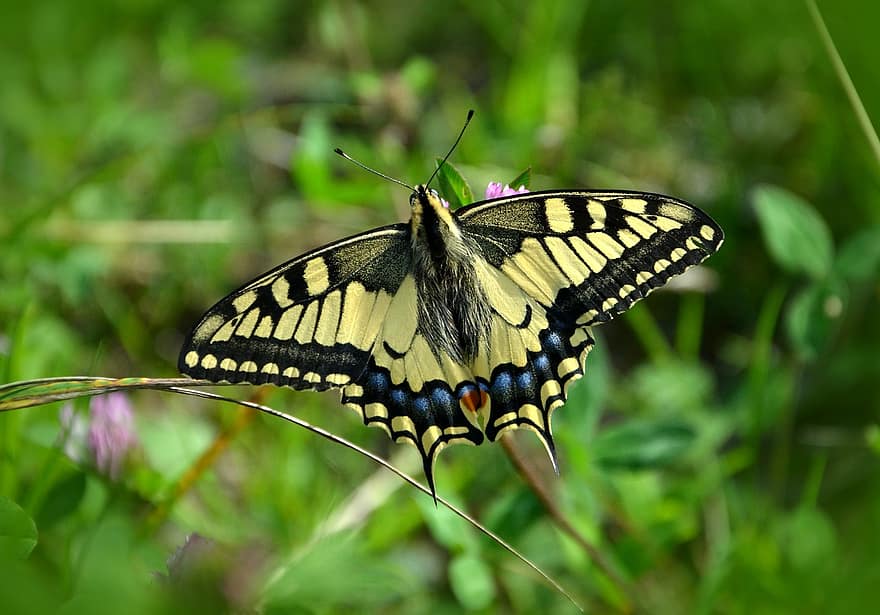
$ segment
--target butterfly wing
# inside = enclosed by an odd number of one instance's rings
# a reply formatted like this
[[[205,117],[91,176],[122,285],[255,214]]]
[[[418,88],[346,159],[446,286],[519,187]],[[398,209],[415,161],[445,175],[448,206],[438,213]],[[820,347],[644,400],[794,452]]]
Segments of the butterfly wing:
[[[407,276],[394,298],[386,316],[373,353],[362,376],[357,381],[343,387],[342,402],[360,413],[366,424],[381,426],[394,441],[411,443],[419,450],[430,489],[434,493],[433,465],[437,455],[447,445],[456,442],[478,445],[485,439],[473,416],[465,414],[463,408],[474,393],[480,395],[472,372],[444,352],[432,350],[418,326],[416,286],[412,276]]]
[[[367,366],[384,318],[409,269],[409,228],[400,224],[380,228],[335,242],[302,255],[261,276],[220,301],[206,313],[187,339],[179,358],[179,371],[194,378],[230,382],[269,383],[301,389],[323,390],[342,386],[359,378]]]
[[[433,491],[432,464],[438,452],[449,443],[458,440],[476,445],[483,441],[483,432],[464,415],[458,400],[476,387],[468,370],[445,355],[434,354],[418,330],[416,286],[411,272],[411,242],[408,225],[391,225],[333,243],[296,258],[257,278],[211,307],[191,333],[180,354],[179,371],[194,378],[229,382],[268,383],[300,389],[340,388],[342,402],[359,413],[366,424],[382,427],[394,440],[414,444],[422,456],[427,477]]]
[[[469,205],[456,212],[464,234],[478,246],[485,261],[478,265],[478,276],[487,292],[493,312],[490,342],[475,366],[476,375],[487,382],[489,402],[483,410],[486,436],[492,441],[508,429],[523,427],[536,431],[556,464],[550,422],[552,410],[564,403],[568,386],[583,375],[583,361],[594,343],[588,327],[610,320],[671,278],[717,251],[723,240],[723,232],[711,218],[693,206],[673,198],[650,193],[565,191],[531,193]]]

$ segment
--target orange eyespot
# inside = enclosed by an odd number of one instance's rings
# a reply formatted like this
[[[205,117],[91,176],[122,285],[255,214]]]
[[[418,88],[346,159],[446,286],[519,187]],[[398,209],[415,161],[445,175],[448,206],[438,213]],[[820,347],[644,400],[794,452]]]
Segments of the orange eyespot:
[[[488,396],[486,392],[480,389],[463,392],[460,397],[460,403],[463,408],[472,412],[475,413],[481,408],[485,406],[488,402]]]

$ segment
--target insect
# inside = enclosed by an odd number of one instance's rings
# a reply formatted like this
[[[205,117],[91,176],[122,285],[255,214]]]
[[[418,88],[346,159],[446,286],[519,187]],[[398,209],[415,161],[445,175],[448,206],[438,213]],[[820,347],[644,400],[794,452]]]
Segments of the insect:
[[[213,306],[195,327],[182,348],[178,369],[193,378],[318,390],[340,389],[342,403],[359,412],[365,424],[381,426],[393,440],[412,443],[419,451],[430,488],[435,493],[433,466],[439,451],[449,444],[494,441],[507,430],[527,427],[537,434],[557,468],[550,414],[565,402],[568,386],[583,375],[584,360],[594,344],[591,327],[610,320],[674,276],[719,250],[724,232],[706,213],[676,198],[646,192],[559,190],[525,193],[478,202],[450,211],[429,183],[411,188],[411,221],[373,229],[307,252],[254,279]]]

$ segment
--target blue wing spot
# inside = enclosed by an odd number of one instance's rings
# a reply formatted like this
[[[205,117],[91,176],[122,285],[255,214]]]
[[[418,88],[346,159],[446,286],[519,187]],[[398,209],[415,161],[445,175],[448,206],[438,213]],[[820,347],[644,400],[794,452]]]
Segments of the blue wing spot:
[[[395,404],[400,407],[406,407],[409,400],[409,395],[404,391],[400,389],[393,389],[390,393],[391,401]]]
[[[551,330],[546,332],[543,342],[543,347],[549,350],[555,351],[557,354],[565,351],[565,345],[561,337],[554,331]]]
[[[498,372],[494,377],[490,387],[490,395],[494,403],[502,406],[506,406],[513,402],[514,392],[513,380],[509,372]]]
[[[446,407],[454,403],[454,399],[450,391],[446,388],[436,384],[429,393],[431,399],[436,406]]]
[[[540,353],[535,356],[532,363],[537,371],[543,373],[550,369],[550,365],[548,357],[544,353]]]
[[[365,391],[375,395],[382,393],[388,390],[390,382],[386,373],[375,371],[369,374],[364,384]]]
[[[524,371],[517,376],[517,385],[520,391],[526,395],[533,395],[534,392],[535,380],[532,373],[528,371]]]
[[[431,411],[431,406],[429,401],[427,397],[419,396],[413,399],[412,405],[414,412],[424,416],[428,415]]]

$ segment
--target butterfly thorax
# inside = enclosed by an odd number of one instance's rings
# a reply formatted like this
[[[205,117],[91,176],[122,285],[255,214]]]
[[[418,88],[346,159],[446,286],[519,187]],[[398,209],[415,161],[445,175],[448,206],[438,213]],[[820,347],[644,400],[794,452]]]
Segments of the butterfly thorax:
[[[419,328],[435,354],[443,352],[462,364],[468,364],[474,359],[488,338],[490,315],[484,291],[478,282],[474,266],[477,248],[462,232],[454,214],[444,205],[436,192],[420,184],[411,196],[412,217],[411,222],[413,276],[416,281]]]

